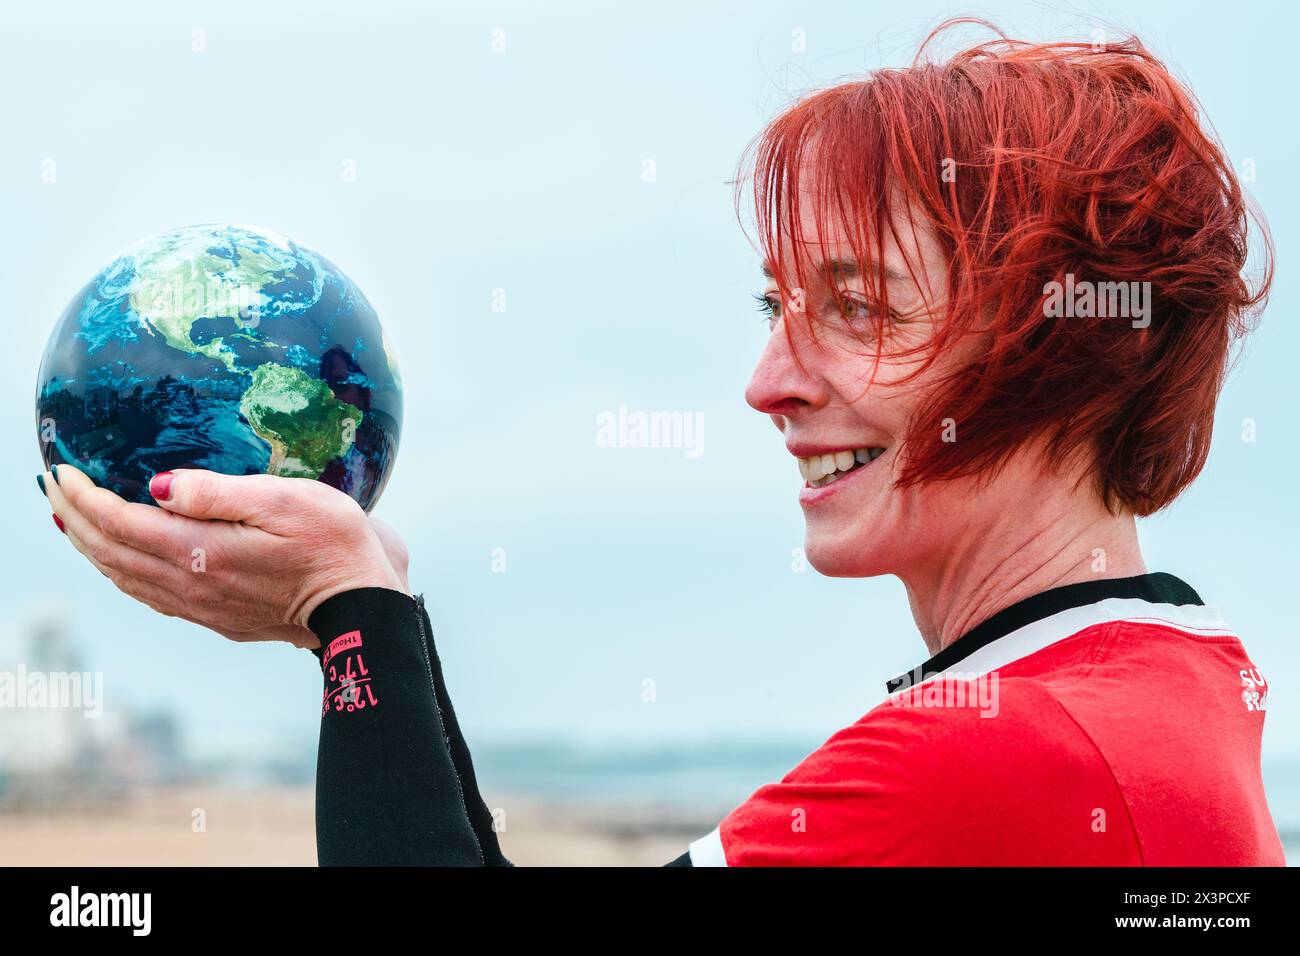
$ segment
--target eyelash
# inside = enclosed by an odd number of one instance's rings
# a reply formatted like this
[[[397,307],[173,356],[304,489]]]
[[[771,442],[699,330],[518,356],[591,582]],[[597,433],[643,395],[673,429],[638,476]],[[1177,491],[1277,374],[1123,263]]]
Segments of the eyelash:
[[[768,294],[754,294],[753,297],[756,302],[758,310],[768,322],[777,317],[777,305]],[[887,318],[891,323],[901,321],[901,316],[896,310],[891,308],[888,312]],[[846,303],[868,309],[871,307],[867,303],[856,300],[850,297],[846,297]]]

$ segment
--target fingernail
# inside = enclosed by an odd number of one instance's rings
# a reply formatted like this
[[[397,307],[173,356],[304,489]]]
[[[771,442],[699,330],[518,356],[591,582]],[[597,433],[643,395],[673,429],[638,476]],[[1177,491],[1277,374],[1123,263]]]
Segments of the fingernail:
[[[52,464],[50,470],[56,484],[59,484],[59,481],[57,471],[57,464]]]
[[[60,531],[66,534],[66,530],[64,524],[58,516],[57,514],[52,514],[53,521]]]
[[[45,487],[43,474],[38,474],[36,477],[37,482],[42,494],[48,496]]]
[[[156,500],[164,501],[169,499],[172,480],[174,476],[172,472],[168,471],[154,475],[149,482],[149,489],[150,493]]]

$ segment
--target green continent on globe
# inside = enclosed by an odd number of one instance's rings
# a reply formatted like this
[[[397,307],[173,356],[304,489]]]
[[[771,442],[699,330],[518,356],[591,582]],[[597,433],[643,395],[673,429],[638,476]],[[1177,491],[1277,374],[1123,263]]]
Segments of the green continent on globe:
[[[318,478],[331,460],[343,456],[350,448],[363,417],[361,410],[335,397],[329,386],[296,368],[267,362],[254,369],[252,385],[241,396],[239,408],[255,433],[270,444],[272,451],[267,473],[280,476]]]
[[[196,250],[195,236],[182,232],[171,234],[153,243],[134,258],[137,274],[130,291],[130,305],[148,329],[161,335],[167,344],[184,352],[203,355],[221,362],[230,370],[236,370],[235,355],[226,348],[222,337],[200,344],[192,340],[192,327],[199,318],[226,317],[240,323],[270,301],[263,289],[277,277],[281,264],[266,254],[250,249],[241,249],[236,261]]]

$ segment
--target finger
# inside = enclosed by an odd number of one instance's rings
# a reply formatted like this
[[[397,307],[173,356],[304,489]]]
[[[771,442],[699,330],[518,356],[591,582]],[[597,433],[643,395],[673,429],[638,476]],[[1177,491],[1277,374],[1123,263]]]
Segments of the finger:
[[[65,532],[76,549],[106,576],[125,575],[150,581],[177,594],[185,593],[189,572],[187,568],[154,554],[139,550],[107,536],[100,527],[71,505],[63,495],[62,486],[48,482],[50,500]],[[59,477],[66,482],[69,478],[60,467]],[[136,506],[147,512],[158,511],[148,506]]]
[[[206,520],[241,521],[259,526],[284,510],[292,496],[295,484],[302,479],[290,479],[267,475],[232,476],[199,469],[179,469],[154,475],[149,484],[150,493],[161,507],[170,513]]]
[[[406,550],[404,542],[396,528],[387,522],[371,514],[369,520],[384,549],[392,553],[403,554]]]
[[[187,605],[186,598],[189,572],[171,566],[156,557],[108,542],[89,542],[79,537],[75,531],[70,530],[66,533],[74,547],[98,570],[120,588],[120,582],[127,579],[145,582],[158,589],[159,596],[166,596],[168,605],[179,608]]]
[[[409,565],[409,554],[403,539],[394,527],[385,521],[371,515],[369,520],[393,568],[405,584],[407,584]]]
[[[64,528],[64,533],[77,551],[81,553],[87,560],[91,564],[103,575],[111,580],[111,571],[105,566],[100,564],[92,557],[87,552],[85,545],[74,532],[71,532]]]
[[[104,538],[156,556],[173,565],[186,561],[203,529],[199,525],[186,522],[148,505],[126,501],[112,491],[98,486],[80,470],[65,464],[47,474],[45,489],[55,513],[65,525],[75,527],[82,541],[99,543]],[[87,525],[93,525],[100,534],[90,534]]]
[[[174,599],[174,594],[166,588],[158,588],[130,577],[115,569],[99,563],[89,554],[85,543],[69,532],[68,537],[73,544],[101,574],[108,578],[113,585],[126,596],[145,604],[157,612],[169,617],[177,616],[170,606],[164,603],[164,599],[169,598]]]
[[[166,617],[183,617],[194,621],[196,613],[195,608],[185,608],[182,615],[182,608],[178,607],[175,594],[167,588],[160,587],[150,582],[117,572],[109,575],[114,584],[122,593]]]
[[[184,592],[177,586],[160,586],[152,582],[99,563],[87,553],[87,546],[72,533],[68,533],[69,539],[77,549],[87,556],[87,560],[122,593],[164,616],[182,618],[210,629],[233,641],[241,642],[264,641],[288,641],[300,647],[319,647],[319,641],[310,630],[289,625],[258,628],[250,631],[239,631],[208,619],[194,603],[181,597]]]

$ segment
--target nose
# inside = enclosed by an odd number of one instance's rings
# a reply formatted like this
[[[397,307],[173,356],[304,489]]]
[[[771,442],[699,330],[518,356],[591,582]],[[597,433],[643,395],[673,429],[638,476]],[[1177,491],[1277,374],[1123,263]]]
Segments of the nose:
[[[808,368],[786,328],[786,320],[782,319],[773,330],[745,391],[746,402],[757,411],[776,417],[787,417],[809,407],[815,408],[825,405],[828,399],[826,382]]]

